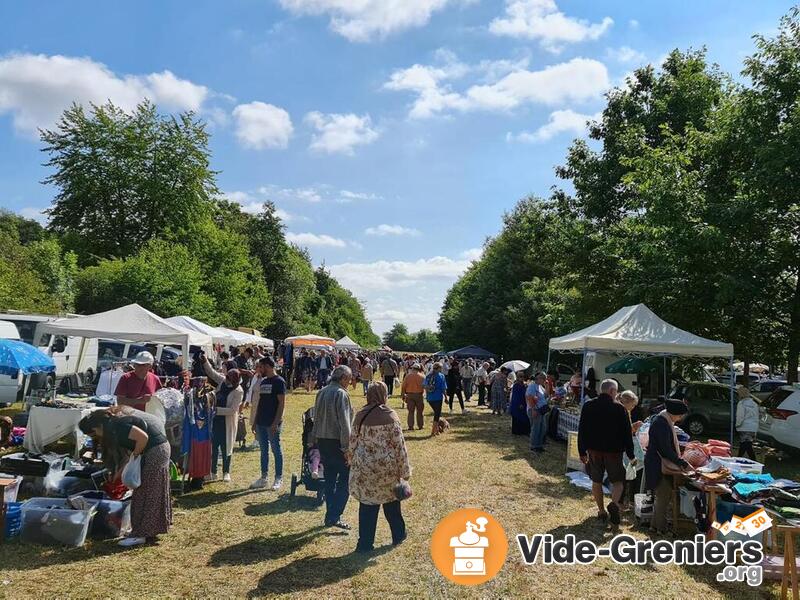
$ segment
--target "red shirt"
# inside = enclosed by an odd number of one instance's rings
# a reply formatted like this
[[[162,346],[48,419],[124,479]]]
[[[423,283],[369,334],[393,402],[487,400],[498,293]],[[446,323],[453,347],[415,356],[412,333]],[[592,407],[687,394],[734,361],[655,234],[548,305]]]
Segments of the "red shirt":
[[[144,380],[137,377],[134,371],[123,374],[119,381],[115,391],[115,395],[135,399],[139,399],[153,394],[162,387],[159,379],[152,371],[148,373]],[[147,403],[132,404],[133,408],[144,411]]]

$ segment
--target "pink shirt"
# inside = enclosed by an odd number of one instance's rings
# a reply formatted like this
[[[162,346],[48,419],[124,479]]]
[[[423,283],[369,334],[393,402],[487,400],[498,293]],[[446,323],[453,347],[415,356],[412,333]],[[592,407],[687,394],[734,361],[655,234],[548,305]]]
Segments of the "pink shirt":
[[[134,370],[123,375],[120,379],[116,388],[115,395],[135,399],[139,399],[153,394],[162,387],[159,379],[152,371],[148,373],[144,380],[137,377]],[[143,403],[131,405],[136,409],[144,411],[147,403]]]

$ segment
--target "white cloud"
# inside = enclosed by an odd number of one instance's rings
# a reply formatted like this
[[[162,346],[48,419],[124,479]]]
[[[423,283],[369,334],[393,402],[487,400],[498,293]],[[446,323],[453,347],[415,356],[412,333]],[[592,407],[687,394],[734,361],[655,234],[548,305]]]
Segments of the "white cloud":
[[[38,222],[42,225],[47,225],[48,218],[44,211],[47,210],[43,208],[29,207],[25,207],[18,211],[19,215],[27,219],[30,219]]]
[[[555,105],[570,102],[581,102],[600,97],[610,86],[610,82],[607,69],[603,63],[593,59],[575,58],[570,61],[553,65],[535,71],[527,70],[527,61],[507,62],[506,69],[512,69],[493,82],[469,86],[464,92],[455,91],[449,81],[453,78],[446,69],[438,66],[417,65],[394,72],[384,87],[391,90],[412,92],[417,96],[411,107],[409,118],[425,118],[452,111],[464,112],[473,110],[506,111],[528,103],[534,104]],[[492,72],[484,64],[483,73]],[[480,70],[480,65],[468,71]],[[496,75],[505,71],[495,70]]]
[[[63,111],[74,102],[86,105],[90,103],[101,104],[110,101],[124,110],[129,111],[146,98],[162,107],[178,111],[186,110],[201,111],[209,94],[208,88],[178,77],[169,71],[140,75],[117,75],[104,65],[87,58],[37,54],[11,54],[0,59],[0,114],[11,114],[16,131],[36,137],[38,128],[49,128],[55,124]]]
[[[375,227],[368,227],[365,231],[365,235],[376,236],[405,236],[416,237],[422,234],[420,231],[413,228],[409,228],[398,225],[381,224]]]
[[[324,234],[304,233],[297,233],[287,232],[285,238],[290,242],[302,247],[324,247],[343,248],[347,246],[347,241]]]
[[[599,39],[612,25],[614,20],[606,16],[599,24],[567,16],[559,10],[554,0],[506,0],[506,13],[504,17],[494,19],[488,27],[491,32],[498,35],[535,40],[539,40],[543,48],[554,53],[559,52],[565,44]]]
[[[339,190],[339,196],[336,201],[343,204],[350,203],[356,201],[361,201],[378,200],[382,198],[376,194],[359,192],[355,192],[348,190]]]
[[[646,59],[646,55],[627,46],[623,46],[618,48],[609,48],[607,51],[607,56],[612,59],[620,63],[626,64],[631,63],[643,63]]]
[[[483,254],[483,250],[482,246],[477,248],[473,248],[463,251],[460,255],[461,258],[471,261],[477,260],[481,258]]]
[[[323,152],[331,154],[338,153],[349,155],[353,155],[355,146],[370,144],[379,137],[379,131],[372,126],[370,115],[361,116],[353,114],[325,114],[315,111],[307,114],[304,120],[318,132],[313,134],[309,148],[313,151]]]
[[[530,143],[538,143],[547,141],[560,134],[569,132],[575,135],[583,135],[587,130],[587,121],[600,119],[602,115],[601,113],[590,115],[578,113],[568,109],[555,111],[550,114],[548,122],[533,132],[522,132],[515,135],[511,133],[507,134],[507,141],[514,141]]]
[[[293,133],[293,127],[289,113],[284,109],[259,101],[244,104],[240,104],[234,108],[233,113],[236,135],[243,147],[259,150],[270,148],[286,148]]]
[[[630,19],[632,20],[629,20],[628,24],[631,29],[638,29],[640,25],[639,21],[635,19]]]
[[[346,263],[330,266],[331,273],[346,287],[357,295],[372,290],[390,290],[396,287],[408,287],[431,280],[435,280],[451,282],[467,269],[471,261],[462,259],[457,260],[440,256],[416,261],[387,261],[383,260],[370,263]]]
[[[258,214],[262,212],[264,203],[267,199],[257,193],[253,193],[244,191],[228,191],[221,194],[231,201],[238,203],[242,211],[249,214]],[[275,214],[279,218],[285,223],[304,221],[309,221],[307,217],[301,216],[276,207]]]
[[[327,15],[330,19],[330,28],[335,32],[353,42],[366,42],[376,38],[383,38],[393,33],[427,24],[433,12],[441,10],[450,0],[280,0],[282,6],[294,14],[318,16]]]

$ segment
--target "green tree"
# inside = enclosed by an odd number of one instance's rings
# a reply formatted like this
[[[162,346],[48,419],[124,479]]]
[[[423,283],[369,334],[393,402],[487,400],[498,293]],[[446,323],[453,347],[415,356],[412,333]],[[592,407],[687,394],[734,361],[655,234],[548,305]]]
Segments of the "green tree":
[[[28,249],[20,243],[16,232],[5,229],[0,229],[0,310],[17,310],[48,313],[57,313],[61,307],[57,298],[49,293],[47,287],[33,266]]]
[[[158,114],[155,105],[146,100],[130,114],[110,103],[102,106],[92,105],[89,113],[79,104],[67,109],[55,129],[42,131],[43,151],[50,155],[46,166],[55,169],[43,182],[56,186],[57,192],[50,210],[50,229],[63,236],[64,245],[77,253],[81,264],[93,264],[103,258],[124,258],[137,253],[145,243],[169,231],[176,231],[210,213],[212,198],[218,193],[215,176],[209,165],[208,134],[203,123],[187,112],[170,118]]]
[[[84,313],[93,313],[108,310],[131,303],[137,303],[161,316],[188,315],[204,321],[215,320],[214,299],[203,290],[203,275],[197,259],[183,246],[153,239],[135,256],[125,259],[107,259],[92,267],[85,268],[78,277],[77,308]]]
[[[410,349],[420,352],[434,353],[442,349],[440,345],[439,337],[437,333],[429,329],[423,328],[418,331],[413,335],[414,339],[412,348]]]
[[[407,326],[398,322],[388,331],[383,335],[382,342],[383,344],[388,346],[394,350],[408,350],[415,344]]]

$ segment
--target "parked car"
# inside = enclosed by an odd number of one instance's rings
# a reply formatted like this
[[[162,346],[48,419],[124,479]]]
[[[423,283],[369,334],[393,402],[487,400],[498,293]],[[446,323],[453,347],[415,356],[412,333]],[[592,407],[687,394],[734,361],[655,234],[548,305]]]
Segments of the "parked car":
[[[759,435],[777,446],[794,451],[800,450],[800,388],[789,385],[785,385],[776,390],[762,403],[760,412]]]
[[[729,432],[731,424],[731,391],[729,386],[710,382],[685,382],[675,386],[670,393],[670,398],[682,400],[688,405],[689,411],[679,425],[693,437],[705,436],[712,432],[716,433]],[[651,408],[651,414],[655,414],[663,410],[664,405],[660,403]],[[738,398],[734,397],[734,411]]]
[[[787,385],[786,380],[776,379],[767,379],[750,386],[750,391],[753,397],[762,402],[768,398],[773,392]]]
[[[763,379],[757,374],[749,372],[747,380],[742,373],[735,373],[735,380],[737,385],[744,384],[751,386],[758,384]],[[726,385],[730,385],[730,373],[723,373],[714,376],[718,383]]]

